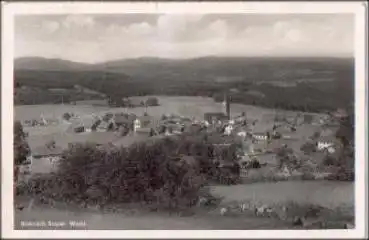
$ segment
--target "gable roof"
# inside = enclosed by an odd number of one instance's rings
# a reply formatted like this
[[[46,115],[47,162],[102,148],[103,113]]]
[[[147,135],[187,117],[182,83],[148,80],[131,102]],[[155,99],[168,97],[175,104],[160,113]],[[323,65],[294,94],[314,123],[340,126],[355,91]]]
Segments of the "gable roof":
[[[72,123],[71,126],[73,128],[81,127],[82,126],[86,128],[91,128],[93,125],[98,119],[95,118],[91,116],[83,116],[85,117],[77,118],[76,118],[70,121]]]
[[[318,142],[336,142],[339,141],[335,138],[337,137],[331,136],[321,136],[318,140]]]
[[[113,118],[114,122],[117,124],[132,124],[136,118],[137,117],[133,115],[123,114],[121,115],[115,115]]]
[[[265,132],[254,132],[253,135],[256,136],[267,136],[267,133]]]

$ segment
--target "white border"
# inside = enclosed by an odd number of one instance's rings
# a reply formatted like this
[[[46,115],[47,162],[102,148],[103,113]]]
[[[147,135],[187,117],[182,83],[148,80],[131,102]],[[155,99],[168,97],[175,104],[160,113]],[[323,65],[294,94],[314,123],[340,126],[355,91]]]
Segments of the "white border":
[[[13,215],[12,198],[13,194],[12,179],[13,174],[12,167],[13,149],[12,145],[13,133],[13,81],[13,26],[14,14],[76,14],[87,13],[91,14],[108,13],[186,13],[190,14],[199,13],[256,13],[260,14],[275,13],[281,14],[286,13],[355,13],[355,58],[356,84],[355,88],[356,134],[356,181],[355,188],[356,210],[356,230],[331,230],[319,231],[313,230],[289,231],[277,230],[261,231],[257,230],[241,231],[102,231],[58,231],[57,236],[68,238],[134,238],[138,237],[145,238],[162,238],[166,237],[177,238],[199,238],[203,237],[218,238],[323,238],[365,238],[365,222],[364,210],[366,206],[364,194],[365,184],[365,172],[367,168],[366,149],[367,144],[365,135],[366,131],[367,115],[365,97],[366,84],[365,67],[365,2],[293,2],[289,3],[265,2],[229,2],[213,3],[209,2],[157,3],[109,3],[87,2],[79,3],[55,2],[39,3],[3,3],[2,26],[2,90],[2,154],[2,233],[5,238],[53,238],[56,234],[52,231],[19,231],[13,230]]]

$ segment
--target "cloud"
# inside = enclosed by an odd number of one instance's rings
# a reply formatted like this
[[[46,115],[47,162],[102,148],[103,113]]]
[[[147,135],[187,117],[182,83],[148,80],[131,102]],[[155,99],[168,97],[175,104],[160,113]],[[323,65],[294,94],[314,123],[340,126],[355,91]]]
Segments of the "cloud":
[[[213,38],[218,39],[218,38],[222,39],[226,38],[231,31],[232,31],[230,27],[225,20],[217,20],[209,24],[209,25],[204,33],[206,33],[213,37]]]
[[[16,43],[22,41],[16,49],[18,56],[26,53],[45,56],[58,54],[62,58],[73,60],[92,62],[120,58],[129,58],[149,56],[181,58],[196,57],[207,55],[236,55],[243,56],[266,55],[274,56],[279,55],[292,55],[307,56],[311,55],[324,56],[347,56],[352,55],[354,50],[353,37],[354,33],[353,18],[341,15],[319,16],[284,16],[279,18],[275,16],[268,19],[268,14],[260,22],[261,18],[248,15],[238,15],[233,18],[228,18],[214,15],[210,17],[206,15],[170,15],[158,15],[156,20],[150,21],[144,18],[138,18],[128,24],[117,20],[104,22],[91,15],[72,15],[56,18],[42,18],[31,23],[25,22],[21,25],[17,25]],[[49,47],[43,47],[42,42]],[[29,26],[42,26],[37,28]]]
[[[59,29],[60,28],[60,24],[58,22],[54,21],[43,21],[41,27],[44,30],[49,33],[53,33]]]
[[[192,30],[189,28],[193,26],[202,19],[203,15],[184,15],[166,14],[168,15],[163,15],[158,18],[156,26],[157,38],[160,41],[179,41],[186,37],[186,32]]]
[[[82,28],[92,28],[95,24],[95,22],[92,16],[82,15],[68,15],[62,22],[63,26],[68,29],[71,28],[75,27]]]

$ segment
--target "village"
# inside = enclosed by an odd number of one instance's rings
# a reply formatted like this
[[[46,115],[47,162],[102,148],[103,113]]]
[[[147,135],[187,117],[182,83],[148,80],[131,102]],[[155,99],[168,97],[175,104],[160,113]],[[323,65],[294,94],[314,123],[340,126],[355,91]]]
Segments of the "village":
[[[26,129],[39,128],[46,128],[61,125],[66,126],[62,132],[45,136],[41,134],[28,134],[28,143],[30,147],[30,154],[20,170],[27,175],[56,171],[57,164],[62,158],[63,153],[72,143],[91,143],[99,147],[109,146],[114,147],[126,147],[132,144],[158,138],[174,136],[184,134],[195,134],[200,132],[217,133],[220,137],[219,144],[228,144],[230,139],[241,142],[241,146],[238,152],[238,162],[241,169],[241,174],[247,174],[246,168],[260,168],[264,166],[273,166],[277,165],[276,157],[281,148],[288,148],[293,150],[293,155],[297,160],[306,158],[307,153],[312,158],[321,159],[330,154],[334,154],[341,144],[336,138],[335,134],[339,127],[338,119],[344,117],[346,113],[340,110],[333,114],[322,117],[306,113],[288,113],[279,110],[274,114],[265,115],[262,119],[256,119],[244,112],[237,116],[231,116],[231,106],[229,98],[226,94],[224,98],[222,111],[216,112],[206,112],[203,119],[197,119],[192,116],[182,116],[174,114],[167,114],[160,117],[150,115],[148,110],[156,108],[146,105],[141,116],[126,111],[118,112],[106,112],[102,114],[82,115],[80,116],[72,112],[67,112],[59,119],[46,119],[42,116],[38,119],[31,119],[21,122]],[[282,173],[289,176],[292,170],[285,167]]]

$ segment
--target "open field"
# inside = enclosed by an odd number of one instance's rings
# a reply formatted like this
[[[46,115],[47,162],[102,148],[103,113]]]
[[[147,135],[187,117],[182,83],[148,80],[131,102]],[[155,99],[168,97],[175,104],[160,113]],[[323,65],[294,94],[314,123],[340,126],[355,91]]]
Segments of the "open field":
[[[74,229],[85,230],[83,229],[106,230],[123,229],[132,230],[208,230],[216,230],[279,229],[291,229],[291,223],[282,221],[274,218],[266,218],[251,216],[253,215],[220,216],[218,211],[199,211],[195,210],[195,215],[184,217],[163,212],[149,212],[135,205],[123,207],[119,212],[101,211],[90,209],[82,209],[64,204],[58,204],[54,207],[35,204],[28,210],[29,198],[21,200],[25,207],[23,211],[15,210],[15,229],[39,229],[38,227],[22,228],[19,221],[66,221],[66,226],[58,229],[71,229],[67,221],[86,221],[86,227],[74,227]],[[223,204],[252,200],[261,204],[288,204],[290,201],[298,204],[312,204],[330,209],[352,207],[354,202],[353,185],[340,182],[311,182],[306,181],[298,182],[261,183],[233,186],[213,186],[212,190],[216,195],[224,197]],[[349,212],[348,215],[353,216],[354,212]],[[40,229],[52,229],[46,226]]]
[[[107,106],[85,105],[80,104],[78,105],[27,105],[15,106],[15,120],[23,121],[28,119],[39,118],[42,113],[45,118],[57,119],[61,119],[61,116],[66,112],[72,112],[81,116],[86,115],[103,113],[108,112],[127,112],[142,115],[144,112],[145,108],[141,107],[133,108],[112,108]],[[194,97],[180,96],[176,97],[166,96],[155,96],[159,99],[160,106],[152,107],[148,107],[148,114],[155,116],[160,116],[163,114],[178,114],[190,117],[194,117],[202,120],[205,112],[214,112],[223,111],[223,104],[215,102],[211,98],[199,97]],[[248,105],[238,104],[231,104],[231,115],[234,116],[240,115],[242,112],[246,112],[247,116],[252,119],[261,119],[266,115],[272,115],[276,113],[277,110]],[[131,100],[142,99],[146,99],[150,96],[145,97],[132,97]],[[287,114],[294,114],[292,111],[283,111]]]
[[[350,182],[320,181],[282,181],[284,182],[266,183],[257,183],[227,186],[215,186],[211,189],[215,195],[225,197],[225,201],[230,201],[255,200],[265,204],[272,204],[289,201],[292,201],[303,204],[308,203],[317,205],[328,208],[333,208],[341,206],[353,206],[355,202],[354,196],[354,184]]]

